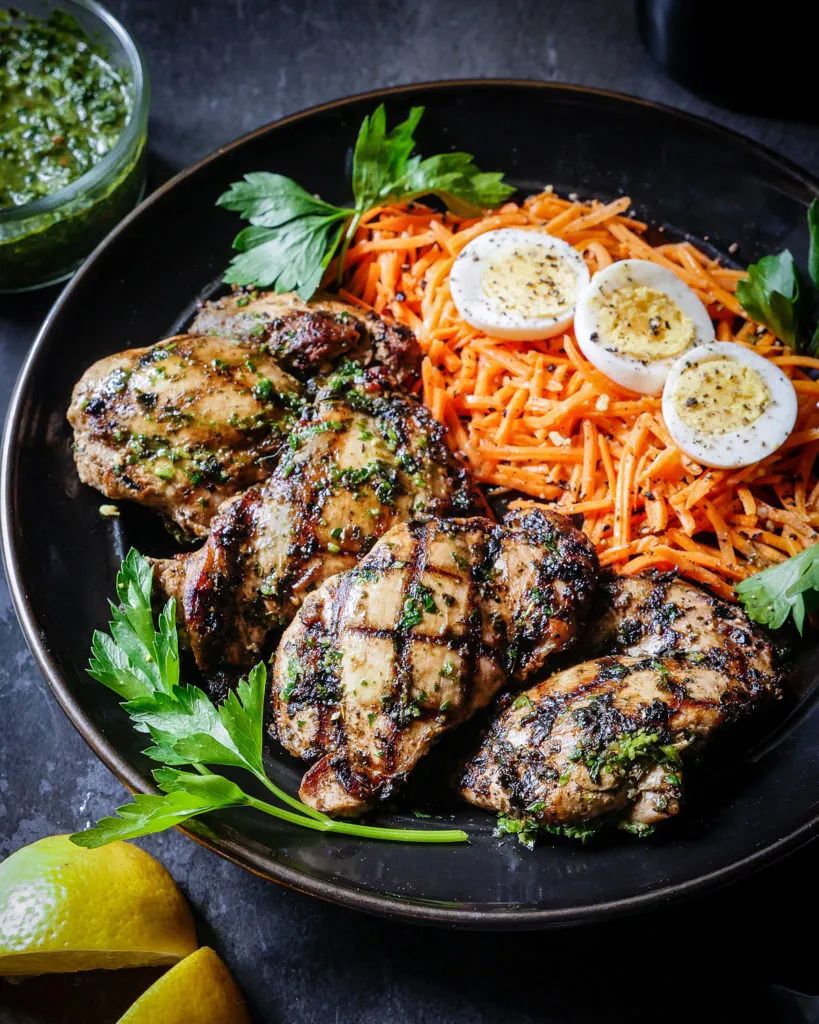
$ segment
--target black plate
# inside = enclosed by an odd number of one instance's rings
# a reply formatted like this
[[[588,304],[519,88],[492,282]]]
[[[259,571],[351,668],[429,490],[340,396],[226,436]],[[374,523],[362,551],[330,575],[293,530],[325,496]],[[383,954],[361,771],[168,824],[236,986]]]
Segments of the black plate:
[[[266,168],[283,172],[331,201],[346,201],[345,169],[360,120],[383,97],[393,118],[420,102],[428,108],[418,136],[421,153],[456,147],[474,153],[480,166],[503,169],[525,191],[551,184],[558,190],[608,198],[627,192],[648,220],[705,241],[720,253],[736,242],[742,263],[787,246],[804,258],[806,205],[819,189],[802,171],[736,134],[664,108],[613,94],[528,82],[458,82],[391,90],[325,105],[254,132],[178,176],[148,199],[97,250],[56,303],[29,356],[15,392],[5,435],[2,508],[3,546],[15,605],[29,644],[63,708],[99,757],[133,790],[148,790],[148,764],[114,697],[84,674],[91,630],[103,624],[118,562],[131,542],[154,554],[165,541],[148,514],[129,509],[118,522],[99,517],[100,496],[78,483],[65,416],[72,384],[92,361],[111,352],[160,339],[224,267],[237,226],[236,216],[214,208],[215,197],[245,172]],[[723,748],[680,819],[644,843],[625,837],[582,848],[560,841],[542,843],[533,854],[493,837],[491,816],[460,807],[446,818],[470,832],[470,846],[424,847],[327,838],[239,812],[207,820],[213,835],[194,837],[250,870],[307,893],[384,915],[487,928],[538,927],[637,910],[734,879],[807,839],[818,830],[816,780],[819,775],[819,704],[810,698],[819,672],[819,658],[807,653],[800,685],[777,714]],[[270,772],[293,791],[300,771],[294,763],[274,759]],[[383,816],[387,821],[417,823],[410,815]]]

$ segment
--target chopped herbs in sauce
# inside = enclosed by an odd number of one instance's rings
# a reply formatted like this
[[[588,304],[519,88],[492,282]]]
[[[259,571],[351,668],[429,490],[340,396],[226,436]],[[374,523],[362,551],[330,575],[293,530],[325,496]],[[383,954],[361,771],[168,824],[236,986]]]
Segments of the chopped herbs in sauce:
[[[678,765],[680,761],[679,751],[672,745],[664,742],[659,732],[639,729],[633,732],[621,734],[617,739],[601,747],[589,746],[581,742],[570,756],[570,760],[584,764],[592,781],[598,783],[604,770],[619,776],[623,775],[635,764],[665,764]],[[585,707],[578,712],[587,711]]]
[[[629,833],[639,838],[646,838],[652,835],[655,830],[654,826],[640,822],[628,821],[622,821],[618,823],[618,829]]]
[[[127,123],[131,110],[131,93],[125,80],[109,62],[106,54],[91,43],[76,20],[58,9],[45,20],[0,8],[0,208],[21,205],[60,190],[92,168],[112,148]]]
[[[599,830],[599,826],[588,823],[569,824],[547,823],[528,817],[518,818],[499,814],[496,829],[496,836],[515,835],[520,843],[528,849],[533,849],[539,834],[544,833],[561,836],[584,844],[595,836]],[[546,805],[541,801],[536,801],[527,810],[533,814],[540,813]]]
[[[266,377],[260,377],[253,388],[253,393],[257,400],[261,402],[267,402],[272,400],[275,395],[275,390],[272,381]]]
[[[432,590],[425,585],[415,582],[408,589],[408,595],[405,599],[398,625],[399,629],[408,630],[420,624],[425,613],[433,613],[438,611]]]
[[[288,661],[285,676],[284,683],[280,689],[280,697],[285,702],[289,702],[294,693],[300,679],[303,674],[303,670],[300,664],[297,660],[291,658]]]

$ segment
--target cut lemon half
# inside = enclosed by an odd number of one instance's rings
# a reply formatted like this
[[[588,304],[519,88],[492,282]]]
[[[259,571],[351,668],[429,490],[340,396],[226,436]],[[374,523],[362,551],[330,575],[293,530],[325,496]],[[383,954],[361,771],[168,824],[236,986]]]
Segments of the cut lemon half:
[[[231,974],[216,953],[208,947],[202,947],[172,968],[149,988],[120,1019],[119,1024],[250,1024],[250,1018],[242,995]]]
[[[84,849],[70,842],[67,836],[47,837],[15,852],[0,865],[0,976],[26,975],[174,964],[198,948],[191,912],[169,873],[154,858],[136,846],[118,841],[97,849]]]

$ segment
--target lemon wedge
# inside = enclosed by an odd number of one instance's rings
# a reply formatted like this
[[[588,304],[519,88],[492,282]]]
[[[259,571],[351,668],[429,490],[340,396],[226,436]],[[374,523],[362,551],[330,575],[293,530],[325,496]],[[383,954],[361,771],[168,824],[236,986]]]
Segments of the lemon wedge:
[[[150,987],[119,1020],[118,1024],[250,1024],[250,1018],[242,995],[230,973],[216,953],[208,947],[202,947],[172,968]]]
[[[175,964],[198,947],[190,909],[167,871],[151,855],[126,842],[115,842],[97,849],[85,849],[72,844],[67,836],[49,836],[17,851],[0,864],[0,975],[10,976]]]

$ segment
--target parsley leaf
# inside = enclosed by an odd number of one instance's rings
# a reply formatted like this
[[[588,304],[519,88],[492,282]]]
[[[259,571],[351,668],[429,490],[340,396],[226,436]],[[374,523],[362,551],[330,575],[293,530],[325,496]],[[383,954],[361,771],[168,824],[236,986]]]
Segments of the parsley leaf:
[[[737,283],[736,296],[745,311],[753,320],[766,326],[780,339],[797,352],[815,354],[819,351],[819,323],[811,332],[810,323],[819,295],[819,200],[813,199],[807,214],[809,235],[808,280],[801,275],[790,251],[786,250],[778,254],[766,256],[748,267],[748,278]]]
[[[513,193],[515,189],[503,182],[503,174],[499,172],[481,172],[475,164],[471,155],[462,151],[434,156],[411,164],[402,180],[396,184],[393,199],[405,201],[432,194],[442,201],[450,211],[460,216],[477,216],[483,209],[499,206]]]
[[[273,287],[276,292],[296,291],[304,299],[309,298],[318,287],[327,265],[337,249],[345,225],[349,218],[349,211],[329,204],[311,195],[289,178],[266,172],[246,174],[243,181],[234,183],[217,201],[217,205],[240,213],[251,224],[236,236],[232,245],[239,254],[233,258],[224,278],[226,283]]]
[[[162,765],[152,775],[164,795],[137,794],[132,802],[117,809],[116,816],[103,818],[96,827],[71,837],[79,846],[96,847],[118,839],[130,839],[166,829],[206,813],[230,807],[246,806],[299,827],[366,838],[410,842],[458,842],[467,840],[463,831],[382,828],[333,820],[282,790],[267,775],[262,751],[267,668],[259,662],[218,707],[202,689],[181,682],[174,600],[170,600],[155,618],[152,606],[153,572],[150,562],[133,549],[123,562],[115,582],[120,605],[112,605],[109,633],[94,632],[88,674],[117,694],[136,731],[149,734],[152,744],[144,753]],[[247,771],[277,800],[275,804],[258,799],[235,783],[210,771],[208,764]]]
[[[396,194],[396,186],[407,173],[411,163],[417,164],[419,157],[411,162],[410,157],[415,145],[414,132],[424,112],[424,107],[413,107],[406,120],[387,131],[385,106],[382,102],[371,115],[365,116],[360,127],[353,155],[352,186],[357,208],[364,209],[374,206]]]
[[[748,279],[738,281],[736,293],[738,300],[751,318],[765,325],[779,338],[792,348],[799,350],[799,323],[800,289],[797,269],[791,253],[786,250],[778,254],[765,256],[759,262],[748,267]]]
[[[156,745],[145,752],[149,757],[170,765],[212,764],[246,769],[262,780],[265,774],[262,757],[263,701],[267,678],[266,668],[260,663],[253,668],[247,678],[240,681],[236,690],[230,693],[224,703],[217,708],[202,690],[193,686],[181,686],[171,695],[157,693],[151,698],[144,698],[126,703],[124,707],[138,728],[143,727],[148,730]]]
[[[72,842],[86,848],[96,848],[117,840],[127,840],[161,831],[183,823],[200,814],[245,804],[247,799],[240,788],[219,775],[194,776],[189,773],[179,773],[185,775],[185,783],[162,795],[135,794],[133,801],[116,809],[116,816],[104,817],[95,827],[71,836]]]
[[[801,636],[806,614],[819,608],[819,544],[815,544],[783,562],[773,566],[742,581],[735,586],[735,592],[750,618],[772,629],[777,629],[791,616]]]
[[[385,202],[405,202],[424,196],[436,196],[457,215],[474,215],[484,208],[497,206],[513,194],[514,188],[504,183],[502,173],[480,171],[469,154],[456,152],[424,157],[412,154],[415,147],[415,132],[425,108],[413,107],[406,119],[388,130],[384,104],[363,120],[355,145],[352,170],[353,208],[343,208],[328,203],[310,194],[290,178],[267,172],[253,172],[233,184],[217,201],[217,205],[240,214],[250,224],[237,235],[232,245],[237,252],[224,276],[225,283],[273,288],[278,292],[295,291],[304,299],[309,299],[318,288],[330,261],[338,254],[340,273],[343,268],[343,257],[366,210]]]
[[[808,265],[809,276],[814,286],[819,289],[819,199],[814,198],[808,209],[809,246]]]
[[[158,618],[158,630],[154,628],[151,600],[153,574],[150,563],[135,551],[131,549],[122,564],[116,578],[116,589],[121,605],[110,603],[111,615],[108,634],[98,631],[93,633],[89,674],[127,700],[149,695],[155,691],[170,692],[179,680],[179,659],[174,600],[169,601]]]
[[[354,153],[353,168],[353,189],[357,209],[362,210],[390,201],[408,201],[421,196],[436,195],[454,213],[464,216],[477,215],[482,209],[499,205],[513,193],[514,189],[503,182],[503,174],[498,172],[480,172],[470,154],[459,152],[440,154],[425,159],[411,155],[414,145],[414,132],[424,112],[424,107],[413,107],[408,117],[390,132],[386,131],[386,112],[383,104],[362,122]]]

